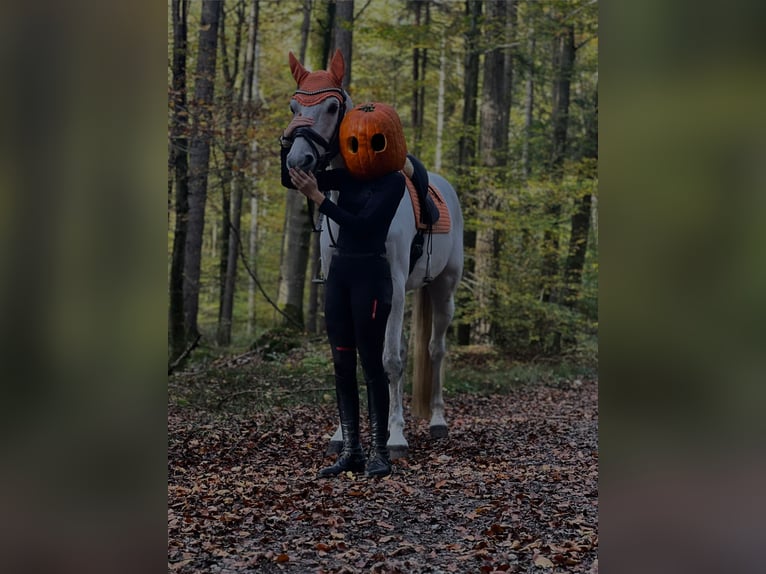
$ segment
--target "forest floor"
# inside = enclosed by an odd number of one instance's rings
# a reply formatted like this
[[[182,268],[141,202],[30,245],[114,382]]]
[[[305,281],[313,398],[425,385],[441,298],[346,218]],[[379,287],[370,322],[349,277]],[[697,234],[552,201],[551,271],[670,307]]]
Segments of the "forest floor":
[[[168,572],[243,573],[265,572],[382,573],[598,572],[598,386],[595,376],[540,381],[528,380],[481,392],[446,392],[449,437],[430,440],[426,421],[407,419],[409,455],[394,462],[393,475],[379,480],[351,474],[329,479],[317,479],[317,471],[333,460],[324,453],[338,416],[327,387],[316,388],[317,380],[307,383],[320,398],[303,403],[293,395],[305,389],[296,377],[281,380],[294,386],[255,390],[251,373],[262,372],[265,364],[246,357],[250,370],[229,362],[226,367],[241,374],[238,387],[219,371],[203,370],[171,378],[168,418]],[[276,394],[280,388],[290,401],[263,401],[263,394]],[[486,375],[497,382],[501,372]]]

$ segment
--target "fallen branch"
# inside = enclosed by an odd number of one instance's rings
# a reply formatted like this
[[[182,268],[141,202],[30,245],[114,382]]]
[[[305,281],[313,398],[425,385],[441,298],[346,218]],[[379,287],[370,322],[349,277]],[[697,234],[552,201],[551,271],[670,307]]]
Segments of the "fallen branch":
[[[180,365],[197,346],[201,338],[201,334],[197,334],[195,340],[187,348],[168,368],[168,376],[172,373],[174,369]]]

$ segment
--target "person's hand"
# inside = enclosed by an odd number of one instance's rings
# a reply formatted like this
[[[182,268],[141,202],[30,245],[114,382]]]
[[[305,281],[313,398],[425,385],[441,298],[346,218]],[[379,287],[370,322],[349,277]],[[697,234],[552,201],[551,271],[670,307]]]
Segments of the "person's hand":
[[[315,119],[302,115],[295,115],[284,131],[280,140],[283,146],[290,143],[292,139],[292,135],[297,128],[313,125]]]
[[[289,173],[291,181],[297,190],[309,199],[313,201],[318,205],[324,201],[324,195],[318,190],[318,186],[316,178],[313,173],[304,171],[298,168],[290,168]]]

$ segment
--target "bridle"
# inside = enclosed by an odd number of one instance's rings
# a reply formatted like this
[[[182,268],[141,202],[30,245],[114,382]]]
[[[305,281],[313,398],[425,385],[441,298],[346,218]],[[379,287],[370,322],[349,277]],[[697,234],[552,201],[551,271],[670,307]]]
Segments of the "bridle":
[[[342,89],[331,87],[314,91],[296,90],[293,97],[299,101],[295,96],[312,96],[324,93],[336,93],[340,103],[339,111],[334,130],[330,139],[328,140],[323,137],[310,126],[303,126],[294,130],[292,139],[293,141],[300,137],[304,138],[311,148],[317,160],[316,172],[325,169],[333,158],[340,153],[338,138],[340,125],[344,117],[346,110],[347,97]],[[317,144],[324,149],[324,153],[320,153]]]
[[[329,93],[331,97],[337,97],[340,101],[339,112],[332,135],[329,140],[325,138],[309,126],[302,126],[294,130],[291,141],[301,137],[307,142],[317,160],[315,171],[322,171],[329,165],[330,161],[340,153],[338,138],[340,125],[345,115],[348,99],[346,94],[341,88],[329,87],[318,90],[310,91],[298,89],[294,92],[293,98],[300,104],[300,96],[315,96],[319,94]],[[311,200],[307,200],[309,216],[313,232],[322,232],[322,214],[320,213],[315,224],[314,221],[314,205]],[[329,227],[331,245],[335,248],[335,240]],[[324,153],[320,153],[317,144],[324,149]]]

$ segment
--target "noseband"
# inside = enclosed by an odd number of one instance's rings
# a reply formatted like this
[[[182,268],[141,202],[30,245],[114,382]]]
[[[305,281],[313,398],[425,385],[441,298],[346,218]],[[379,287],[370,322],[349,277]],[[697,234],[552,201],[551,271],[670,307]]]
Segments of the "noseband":
[[[317,160],[317,166],[316,171],[322,170],[329,164],[330,160],[339,153],[339,145],[338,140],[339,128],[345,114],[346,108],[346,97],[343,91],[338,88],[325,88],[314,91],[307,91],[298,89],[294,94],[296,100],[301,104],[301,99],[305,99],[322,94],[327,93],[332,94],[319,99],[314,105],[327,97],[339,97],[341,103],[336,124],[330,139],[328,140],[323,137],[310,126],[303,126],[294,130],[292,139],[294,140],[300,137],[304,138],[311,148]],[[320,153],[317,144],[324,149],[324,153]]]

